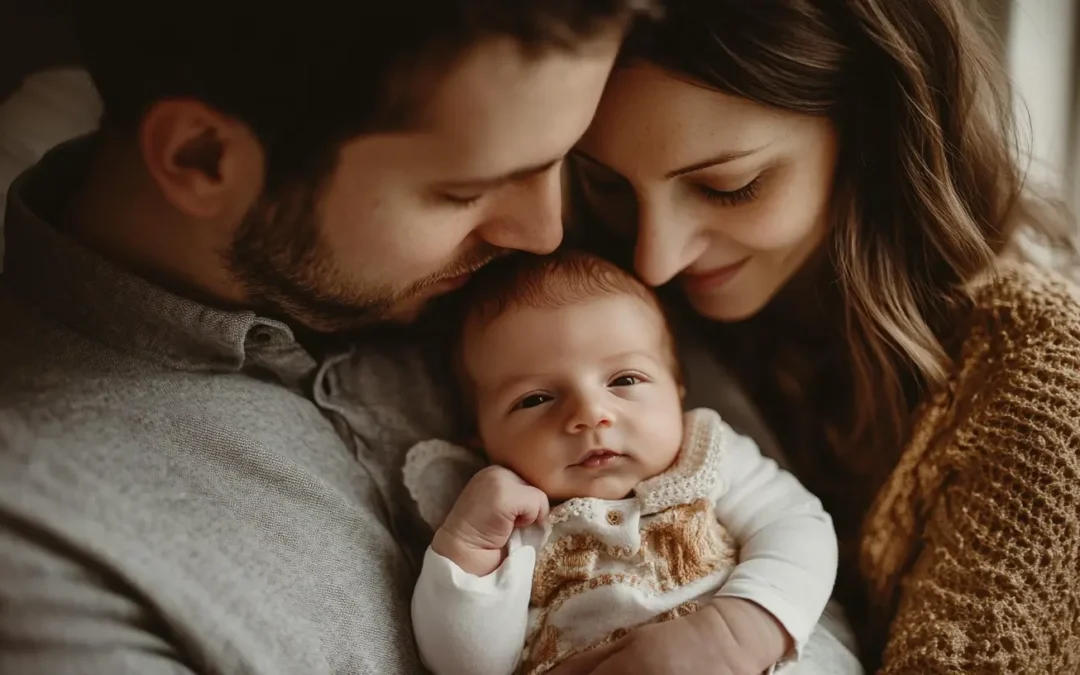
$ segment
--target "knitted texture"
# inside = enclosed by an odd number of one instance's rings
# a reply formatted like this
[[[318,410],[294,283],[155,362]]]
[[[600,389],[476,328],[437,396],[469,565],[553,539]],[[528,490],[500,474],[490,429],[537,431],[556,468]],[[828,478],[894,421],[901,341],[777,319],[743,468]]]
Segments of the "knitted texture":
[[[953,374],[946,387],[924,403],[918,414],[909,444],[866,517],[861,542],[860,568],[866,581],[879,634],[885,635],[882,675],[906,673],[1039,674],[1080,673],[1080,305],[1075,287],[1057,276],[1029,265],[1007,264],[974,286],[976,306]]]

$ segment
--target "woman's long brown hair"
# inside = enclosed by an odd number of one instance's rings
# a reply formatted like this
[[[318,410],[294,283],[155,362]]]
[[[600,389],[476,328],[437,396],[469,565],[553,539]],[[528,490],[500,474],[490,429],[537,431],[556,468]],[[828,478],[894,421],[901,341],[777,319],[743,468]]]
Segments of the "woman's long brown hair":
[[[625,61],[649,61],[699,85],[788,111],[830,117],[839,133],[840,149],[828,242],[819,262],[803,273],[797,283],[813,286],[826,308],[818,319],[830,322],[832,352],[820,352],[821,341],[792,356],[791,327],[767,323],[791,319],[788,312],[766,311],[745,326],[723,327],[727,332],[755,331],[749,341],[761,355],[762,333],[781,334],[770,374],[781,390],[819,411],[823,398],[836,404],[824,414],[831,449],[855,463],[884,464],[881,453],[898,453],[903,444],[914,402],[946,380],[951,363],[949,340],[970,307],[969,284],[1011,246],[1022,227],[1052,246],[1074,250],[1069,223],[1026,187],[1012,111],[1011,91],[991,32],[976,8],[964,0],[669,0],[663,20],[644,24],[632,34],[623,53]]]

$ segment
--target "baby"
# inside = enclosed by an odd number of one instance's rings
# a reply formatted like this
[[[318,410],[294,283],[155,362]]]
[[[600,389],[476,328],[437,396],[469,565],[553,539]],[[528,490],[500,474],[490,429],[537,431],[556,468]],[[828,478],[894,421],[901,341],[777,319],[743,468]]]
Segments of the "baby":
[[[450,508],[432,504],[427,488],[440,482],[429,468],[479,456],[443,441],[425,441],[409,451],[404,482],[435,531],[413,598],[413,623],[423,662],[435,674],[542,674],[573,655],[611,643],[636,627],[682,617],[710,602],[750,601],[782,626],[790,651],[768,643],[740,645],[751,653],[739,655],[788,673],[862,673],[856,659],[827,631],[816,627],[831,593],[837,568],[837,544],[831,521],[817,499],[708,409],[683,412],[680,370],[670,332],[655,295],[631,275],[595,256],[571,250],[546,257],[503,259],[481,272],[465,292],[466,311],[455,355],[464,403],[474,423],[475,442],[491,464],[474,474]],[[761,618],[724,612],[725,622]],[[733,635],[747,635],[751,626],[727,625]]]

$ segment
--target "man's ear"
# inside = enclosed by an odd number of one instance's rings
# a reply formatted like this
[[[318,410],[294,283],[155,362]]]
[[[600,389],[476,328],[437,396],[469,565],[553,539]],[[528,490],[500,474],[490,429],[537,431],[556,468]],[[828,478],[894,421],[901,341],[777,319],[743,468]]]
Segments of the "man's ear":
[[[252,181],[262,185],[262,148],[246,125],[198,101],[189,99],[167,99],[155,103],[147,112],[140,123],[139,138],[140,152],[149,172],[168,201],[181,212],[194,217],[213,218],[231,207],[238,191],[252,193]]]

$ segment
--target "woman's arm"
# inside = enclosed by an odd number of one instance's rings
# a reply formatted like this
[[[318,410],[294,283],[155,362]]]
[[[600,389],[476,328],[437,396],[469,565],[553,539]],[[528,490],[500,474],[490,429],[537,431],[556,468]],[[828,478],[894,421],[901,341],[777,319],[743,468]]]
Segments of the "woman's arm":
[[[901,586],[899,607],[891,626],[881,674],[919,673],[929,675],[949,673],[1073,673],[1080,667],[1080,550],[1080,408],[1074,401],[1024,405],[1013,397],[999,397],[985,403],[957,432],[951,451],[956,454],[939,501],[928,514],[920,552]],[[1036,388],[1022,395],[1032,404],[1045,395]]]
[[[1028,304],[997,311],[982,333],[965,354],[960,378],[935,408],[942,411],[916,428],[915,443],[927,446],[922,458],[905,456],[898,470],[902,480],[893,479],[868,519],[862,564],[884,610],[896,606],[883,657],[882,674],[998,673],[1051,675],[1080,672],[1080,321],[1075,303],[1061,295],[1061,303],[1075,309],[1054,314]],[[902,541],[914,541],[909,551]]]

